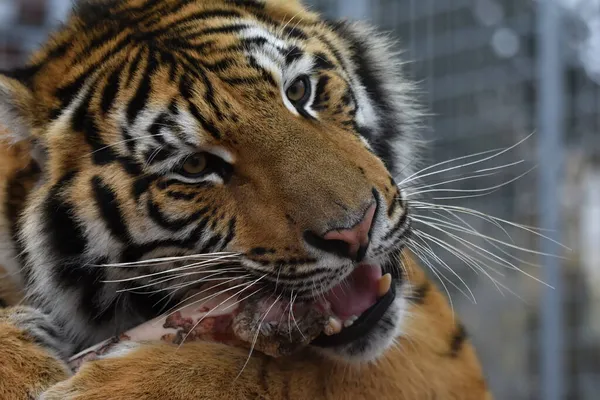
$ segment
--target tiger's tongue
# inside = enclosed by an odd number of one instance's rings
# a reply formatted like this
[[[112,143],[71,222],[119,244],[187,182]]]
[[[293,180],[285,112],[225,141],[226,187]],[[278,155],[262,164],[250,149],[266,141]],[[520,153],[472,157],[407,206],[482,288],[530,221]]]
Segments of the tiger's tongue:
[[[343,321],[348,318],[354,316],[359,316],[365,311],[377,302],[378,283],[382,275],[381,267],[376,265],[360,264],[352,273],[348,278],[325,294],[325,299],[330,303],[332,311]]]

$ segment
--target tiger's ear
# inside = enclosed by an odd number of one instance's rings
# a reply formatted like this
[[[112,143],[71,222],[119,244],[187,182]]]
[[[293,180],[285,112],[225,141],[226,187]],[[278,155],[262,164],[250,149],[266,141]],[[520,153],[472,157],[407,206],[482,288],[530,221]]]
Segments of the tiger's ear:
[[[32,136],[34,113],[34,96],[32,91],[27,84],[28,79],[27,73],[22,70],[11,72],[0,72],[0,131],[3,136],[7,134],[12,141],[20,141],[28,138]]]

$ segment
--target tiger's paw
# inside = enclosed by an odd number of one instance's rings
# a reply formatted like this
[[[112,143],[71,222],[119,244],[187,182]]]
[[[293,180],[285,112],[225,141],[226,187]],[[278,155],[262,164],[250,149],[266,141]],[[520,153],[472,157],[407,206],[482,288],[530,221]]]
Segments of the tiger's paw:
[[[69,377],[71,373],[63,359],[68,351],[68,347],[61,339],[60,330],[55,327],[48,316],[37,310],[27,307],[16,307],[0,310],[0,359],[2,364],[0,368],[0,399],[27,399],[36,398],[44,390],[52,385]]]
[[[56,326],[48,315],[34,308],[28,307],[14,307],[6,311],[5,320],[26,334],[29,339],[60,360],[65,360],[70,353],[71,347],[64,338],[59,327]]]

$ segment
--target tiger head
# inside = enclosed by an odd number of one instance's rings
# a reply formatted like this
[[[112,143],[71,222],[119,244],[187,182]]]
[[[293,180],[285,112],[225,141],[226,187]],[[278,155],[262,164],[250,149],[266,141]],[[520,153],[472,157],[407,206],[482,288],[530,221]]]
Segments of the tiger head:
[[[26,67],[0,76],[0,117],[18,139],[30,139],[43,176],[29,198],[18,229],[30,296],[49,308],[82,347],[157,314],[161,306],[149,294],[130,293],[115,294],[138,276],[169,267],[165,264],[136,268],[98,268],[91,265],[136,261],[164,256],[206,253],[239,253],[240,273],[249,280],[272,286],[274,293],[303,301],[326,296],[346,327],[341,332],[314,343],[332,356],[350,360],[373,360],[383,353],[398,335],[402,319],[401,274],[389,262],[398,255],[409,228],[408,205],[396,181],[408,176],[415,151],[418,111],[411,96],[411,85],[401,76],[400,65],[387,41],[363,24],[324,21],[295,1],[283,0],[129,1],[93,1],[80,4],[66,23],[32,59]],[[380,277],[388,272],[394,277],[391,290],[382,297],[374,293]],[[122,283],[106,283],[119,277]]]

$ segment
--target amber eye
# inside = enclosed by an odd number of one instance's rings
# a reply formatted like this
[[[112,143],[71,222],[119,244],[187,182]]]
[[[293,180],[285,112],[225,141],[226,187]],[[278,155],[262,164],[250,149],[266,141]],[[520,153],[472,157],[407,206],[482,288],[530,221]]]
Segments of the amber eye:
[[[205,154],[200,153],[189,156],[181,167],[181,173],[186,176],[190,177],[194,177],[199,175],[203,173],[207,166],[207,158]]]
[[[310,98],[310,81],[307,76],[303,76],[298,78],[288,87],[286,91],[286,95],[293,104],[297,106],[303,106],[306,101]]]

